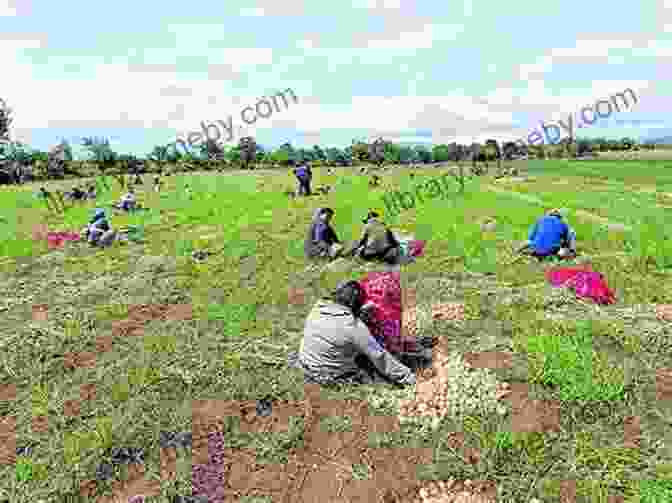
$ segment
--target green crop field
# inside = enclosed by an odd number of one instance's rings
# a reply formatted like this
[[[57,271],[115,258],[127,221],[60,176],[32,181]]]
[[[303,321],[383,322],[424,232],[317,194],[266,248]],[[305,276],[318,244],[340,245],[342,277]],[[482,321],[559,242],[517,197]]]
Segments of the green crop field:
[[[37,186],[0,189],[0,344],[0,408],[5,420],[0,441],[26,449],[12,464],[0,464],[0,502],[96,501],[94,497],[119,493],[111,480],[97,481],[96,472],[114,446],[144,449],[145,480],[157,484],[144,501],[168,501],[172,495],[192,492],[192,460],[187,451],[178,451],[174,477],[163,476],[160,431],[193,431],[193,400],[248,401],[270,396],[279,403],[305,403],[303,378],[284,363],[288,352],[298,349],[306,315],[315,301],[345,277],[359,278],[366,270],[358,264],[341,273],[310,269],[303,256],[303,237],[316,207],[334,207],[333,226],[344,241],[357,238],[368,208],[386,209],[381,199],[385,189],[368,190],[367,178],[346,167],[329,177],[324,169],[315,170],[315,184],[335,187],[327,196],[290,199],[282,192],[295,183],[288,171],[171,175],[161,194],[139,189],[139,200],[151,210],[140,215],[111,217],[112,226],[144,225],[145,241],[99,249],[75,242],[54,250],[35,238],[35,229],[80,231],[91,214],[92,202],[54,215],[33,194]],[[512,430],[514,412],[469,414],[458,420],[446,417],[433,428],[406,422],[394,431],[368,433],[366,451],[418,447],[432,452],[430,463],[417,466],[423,479],[493,480],[501,502],[561,502],[562,480],[576,480],[577,501],[608,502],[607,496],[622,496],[627,503],[672,501],[672,396],[660,397],[661,375],[672,374],[672,323],[655,318],[654,304],[672,304],[672,170],[662,161],[557,161],[529,161],[524,179],[467,178],[463,192],[428,200],[385,221],[428,242],[424,257],[402,270],[404,288],[415,288],[419,303],[462,302],[466,315],[464,322],[435,321],[422,329],[438,334],[451,353],[505,352],[513,364],[491,369],[498,381],[525,387],[539,404],[559,403],[559,429]],[[546,207],[566,207],[570,225],[578,232],[579,261],[589,261],[616,293],[615,305],[599,308],[549,286],[543,274],[550,265],[516,259],[513,250]],[[284,466],[317,436],[307,418],[293,416],[284,431],[244,432],[243,421],[222,419],[219,428],[229,449],[254,450],[260,467]],[[324,399],[368,401],[371,416],[398,416],[400,399],[410,391],[378,385],[321,389]],[[171,306],[190,305],[189,317],[148,316],[140,336],[124,335],[117,327],[140,305]],[[357,483],[376,471],[376,454],[353,456],[345,448],[338,463],[353,468],[344,485]],[[422,168],[412,182],[408,169],[398,168],[382,175],[385,186],[398,191],[450,168]],[[641,430],[638,447],[625,446],[624,435],[633,418]],[[319,409],[310,418],[335,424],[344,419]],[[121,194],[113,181],[102,201],[113,202]],[[447,439],[455,431],[463,435],[464,446],[457,450]],[[125,465],[116,467],[113,481],[133,477]],[[190,258],[195,249],[214,252],[202,263]],[[259,481],[254,496],[278,496]],[[481,231],[483,219],[496,220],[494,232]],[[181,189],[188,182],[194,191],[193,201],[185,198]],[[467,447],[480,453],[475,463],[463,455]],[[34,316],[35,305],[45,305],[46,317]],[[305,293],[300,303],[291,299],[294,291]],[[90,490],[88,501],[81,496],[83,485]],[[627,226],[614,231],[605,222]]]

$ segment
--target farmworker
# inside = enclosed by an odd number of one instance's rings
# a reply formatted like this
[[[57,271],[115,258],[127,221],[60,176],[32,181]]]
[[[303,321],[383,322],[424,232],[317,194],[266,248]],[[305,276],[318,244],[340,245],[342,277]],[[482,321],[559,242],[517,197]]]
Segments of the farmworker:
[[[89,244],[93,246],[99,245],[104,246],[111,244],[114,239],[115,234],[106,218],[105,209],[98,208],[94,211],[94,215],[89,224],[82,232],[83,237],[88,239]]]
[[[331,208],[318,208],[314,214],[305,239],[304,248],[306,259],[325,258],[323,257],[334,258],[343,250],[343,246],[330,223],[335,211]]]
[[[369,211],[366,218],[362,221],[365,225],[363,231],[363,235],[359,242],[353,249],[353,254],[365,260],[381,260],[386,263],[391,264],[397,264],[401,256],[400,244],[392,232],[379,218],[380,215],[374,211]]]
[[[86,194],[81,189],[79,186],[75,186],[69,195],[70,198],[74,200],[82,200],[85,198]]]
[[[185,184],[185,193],[188,199],[192,199],[192,195],[193,193],[189,185],[187,184]]]
[[[539,219],[530,230],[528,239],[518,251],[521,253],[534,256],[540,258],[555,256],[562,258],[570,258],[576,255],[576,233],[563,221],[562,212],[558,209],[552,209],[544,216]]]
[[[413,371],[398,361],[379,344],[359,317],[362,305],[363,291],[356,281],[347,281],[339,284],[332,294],[331,299],[318,300],[306,320],[303,339],[294,366],[303,370],[307,381],[328,384],[339,382],[348,382],[362,384],[370,384],[382,382],[392,382],[405,385],[415,384],[416,377]]]
[[[311,168],[304,164],[301,164],[298,168],[294,169],[293,172],[297,179],[299,184],[298,189],[298,195],[302,195],[311,196],[311,191],[310,186],[312,178],[312,173]]]
[[[121,199],[119,204],[119,208],[126,211],[130,211],[136,208],[136,204],[137,204],[133,188],[129,187],[128,191]]]
[[[160,190],[162,183],[160,178],[160,174],[156,174],[154,178],[154,188],[155,192],[160,192]]]
[[[374,174],[369,182],[369,187],[378,187],[380,184],[380,178],[378,175]]]

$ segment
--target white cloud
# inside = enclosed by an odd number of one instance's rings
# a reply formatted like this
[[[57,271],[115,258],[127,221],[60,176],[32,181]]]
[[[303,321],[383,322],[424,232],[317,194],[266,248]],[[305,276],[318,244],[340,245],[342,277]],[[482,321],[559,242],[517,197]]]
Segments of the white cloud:
[[[401,0],[353,0],[352,7],[356,9],[401,9]]]
[[[457,35],[464,31],[464,25],[442,24],[429,24],[419,31],[402,32],[391,38],[385,39],[370,39],[367,44],[370,49],[391,49],[402,50],[431,49],[434,41],[445,40],[456,40]]]
[[[265,11],[263,8],[259,7],[250,7],[246,8],[242,8],[240,11],[240,16],[251,17],[262,17],[265,15]]]
[[[625,39],[601,40],[581,39],[577,41],[575,46],[570,48],[555,48],[550,51],[551,56],[562,58],[577,58],[600,57],[609,57],[609,50],[626,49],[633,49],[633,41]]]
[[[10,0],[0,0],[0,17],[13,17],[18,15],[18,11],[14,1]]]
[[[603,64],[606,58],[614,58],[606,60],[609,63],[618,64],[623,62],[623,57],[613,53],[617,50],[628,49],[634,51],[642,44],[630,39],[578,39],[574,47],[565,47],[553,48],[545,54],[536,59],[533,63],[523,63],[518,66],[518,76],[523,79],[538,77],[552,70],[554,64],[589,64],[596,63]]]

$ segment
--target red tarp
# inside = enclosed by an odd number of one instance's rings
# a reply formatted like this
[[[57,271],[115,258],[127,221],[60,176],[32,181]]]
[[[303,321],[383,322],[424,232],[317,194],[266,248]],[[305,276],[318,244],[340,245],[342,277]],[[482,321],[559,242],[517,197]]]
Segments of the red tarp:
[[[553,286],[564,286],[570,288],[578,297],[585,298],[589,298],[599,304],[613,304],[616,300],[613,292],[608,286],[602,274],[593,270],[587,266],[582,267],[564,267],[551,269],[546,274],[548,279]]]

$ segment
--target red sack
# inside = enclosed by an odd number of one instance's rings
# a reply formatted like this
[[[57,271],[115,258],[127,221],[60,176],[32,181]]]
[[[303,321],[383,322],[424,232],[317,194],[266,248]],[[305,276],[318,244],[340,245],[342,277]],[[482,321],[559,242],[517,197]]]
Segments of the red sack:
[[[424,250],[426,242],[422,240],[414,240],[409,242],[409,256],[414,258],[424,256]]]
[[[578,297],[591,299],[597,303],[603,305],[613,304],[616,300],[613,292],[608,286],[602,274],[586,267],[584,268],[563,268],[553,269],[547,272],[547,277],[553,286],[565,286],[571,289]]]
[[[75,233],[67,232],[48,232],[47,235],[48,246],[51,248],[59,247],[63,245],[67,241],[76,241],[80,240],[80,235]]]
[[[553,286],[562,286],[568,281],[573,279],[578,274],[582,272],[587,272],[591,271],[590,267],[584,266],[582,267],[566,267],[556,268],[552,269],[547,272],[547,277]]]
[[[373,322],[368,326],[373,336],[388,350],[394,352],[414,350],[415,339],[401,338],[402,316],[402,302],[400,272],[371,272],[358,282],[364,291],[364,302],[374,304]]]

